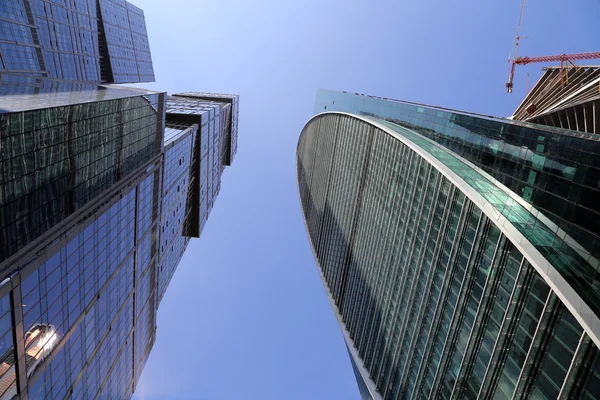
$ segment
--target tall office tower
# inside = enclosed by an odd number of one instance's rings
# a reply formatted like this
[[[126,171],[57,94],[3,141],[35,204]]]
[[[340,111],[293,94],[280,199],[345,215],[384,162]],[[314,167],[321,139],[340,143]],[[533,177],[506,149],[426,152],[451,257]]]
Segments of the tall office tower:
[[[0,136],[2,172],[0,176],[0,280],[0,322],[0,399],[87,398],[130,398],[155,340],[157,307],[191,237],[199,237],[219,191],[223,169],[232,162],[237,148],[238,95],[187,93],[167,98],[164,93],[109,86],[78,92],[39,93],[34,95],[0,97]]]
[[[237,151],[238,95],[213,94],[209,93],[183,93],[168,97],[167,104],[165,143],[165,170],[162,197],[160,256],[159,269],[157,273],[158,285],[158,302],[160,302],[191,237],[200,237],[216,198],[220,190],[221,178],[225,166],[230,165]]]
[[[176,110],[167,114],[166,93],[99,84],[152,81],[154,77],[142,11],[123,0],[10,0],[0,3],[0,399],[53,399],[130,398],[155,340],[157,307],[190,237],[198,237],[220,187],[220,179],[224,166],[230,164],[237,146],[237,96],[196,94],[194,117],[179,116]]]
[[[568,73],[557,67],[546,68],[543,75],[519,106],[511,118],[518,120],[590,133],[600,133],[600,66],[581,66],[576,68],[572,68]]]
[[[318,113],[303,128],[297,147],[297,173],[303,216],[321,276],[344,336],[362,397],[366,399],[563,399],[600,398],[600,274],[598,261],[600,222],[600,143],[595,135],[472,114],[423,105],[354,94],[320,90],[315,108]]]
[[[5,94],[17,84],[28,83],[27,87],[36,87],[40,90],[56,90],[57,86],[64,89],[76,87],[75,82],[118,83],[152,82],[154,78],[150,49],[142,10],[123,0],[3,0],[0,6],[0,87]]]
[[[2,306],[0,377],[0,398],[8,399],[18,394],[22,398],[90,398],[101,392],[111,399],[131,392],[133,378],[138,376],[153,340],[155,304],[147,301],[155,290],[152,285],[157,216],[159,209],[165,103],[165,94],[130,88],[104,87],[80,92],[55,92],[21,96],[0,96],[0,135],[2,174],[0,178],[0,295]]]

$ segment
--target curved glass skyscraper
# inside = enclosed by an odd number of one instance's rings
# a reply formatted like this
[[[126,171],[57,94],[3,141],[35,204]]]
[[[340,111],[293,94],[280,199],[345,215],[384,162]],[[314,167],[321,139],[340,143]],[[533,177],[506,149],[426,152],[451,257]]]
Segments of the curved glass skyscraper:
[[[318,114],[304,126],[297,148],[298,183],[304,218],[319,270],[345,338],[363,399],[476,399],[600,399],[600,286],[597,239],[600,225],[580,221],[577,212],[596,219],[600,207],[585,196],[598,196],[600,148],[596,136],[408,103],[335,92],[320,92],[317,101]]]

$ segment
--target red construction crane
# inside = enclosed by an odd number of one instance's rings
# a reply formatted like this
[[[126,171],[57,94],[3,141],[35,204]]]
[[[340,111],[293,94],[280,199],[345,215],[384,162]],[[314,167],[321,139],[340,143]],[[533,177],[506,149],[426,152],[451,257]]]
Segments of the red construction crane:
[[[517,29],[517,33],[515,43],[515,49],[512,61],[509,57],[509,62],[511,63],[511,67],[508,81],[506,84],[507,92],[512,93],[515,69],[516,65],[524,65],[532,63],[545,62],[560,62],[561,64],[560,73],[561,81],[562,83],[563,71],[563,67],[567,64],[574,65],[573,61],[578,60],[596,59],[600,57],[600,52],[594,52],[574,54],[565,54],[553,56],[529,57],[517,57],[519,44],[521,36],[520,36],[526,0],[522,0],[519,20]]]
[[[509,61],[512,63],[508,82],[506,84],[507,92],[512,93],[514,73],[516,65],[524,65],[532,63],[545,62],[561,62],[561,83],[562,81],[562,77],[563,69],[568,63],[573,64],[573,61],[577,60],[600,59],[600,52],[587,52],[589,53],[566,54],[551,56],[529,57],[519,57]]]

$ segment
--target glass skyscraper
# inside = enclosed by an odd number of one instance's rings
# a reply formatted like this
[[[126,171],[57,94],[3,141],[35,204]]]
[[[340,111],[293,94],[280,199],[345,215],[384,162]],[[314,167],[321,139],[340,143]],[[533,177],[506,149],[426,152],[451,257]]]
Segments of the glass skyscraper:
[[[69,86],[69,82],[130,83],[155,81],[143,11],[124,0],[3,0],[0,5],[0,83],[5,91],[17,79],[30,82],[38,87],[48,87],[57,81],[64,81],[61,86]]]
[[[598,261],[600,228],[600,142],[595,135],[358,94],[319,90],[315,108],[317,114],[303,128],[297,147],[298,185],[305,223],[322,279],[343,333],[363,399],[600,399],[600,274]]]
[[[167,97],[166,93],[108,85],[113,83],[154,81],[153,71],[142,10],[122,0],[11,0],[0,3],[0,399],[88,399],[92,398],[121,399],[131,397],[154,342],[156,329],[156,310],[190,238],[199,237],[219,191],[223,169],[232,162],[237,148],[238,95],[188,93]]]
[[[233,95],[202,93],[183,93],[168,97],[167,103],[167,121],[165,133],[165,170],[162,196],[161,229],[161,239],[160,243],[161,255],[158,275],[158,296],[159,302],[191,237],[199,237],[220,190],[221,178],[225,166],[231,165],[237,146],[238,96]]]

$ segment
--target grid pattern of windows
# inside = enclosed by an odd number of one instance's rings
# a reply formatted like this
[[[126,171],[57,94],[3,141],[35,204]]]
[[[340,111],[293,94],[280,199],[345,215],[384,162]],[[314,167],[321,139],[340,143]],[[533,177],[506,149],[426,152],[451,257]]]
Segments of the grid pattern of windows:
[[[0,71],[4,70],[22,76],[31,76],[69,81],[92,82],[104,82],[102,69],[111,68],[110,83],[120,83],[149,82],[154,81],[154,76],[143,11],[129,3],[124,1],[102,0],[80,0],[76,1],[58,0],[4,0],[0,6],[0,14],[4,17],[0,24],[0,42],[0,58],[5,61],[0,63]],[[108,54],[102,51],[105,46],[108,50]],[[100,7],[101,15],[96,14]]]
[[[191,98],[204,101],[202,102],[215,102],[213,101],[224,103],[224,111],[223,115],[226,119],[222,122],[225,133],[222,135],[224,144],[223,149],[227,149],[226,165],[231,165],[237,151],[238,126],[239,114],[239,96],[232,94],[203,93],[201,92],[187,92],[183,93],[177,94],[178,97]],[[225,104],[229,104],[231,106],[229,110]]]
[[[154,76],[149,45],[144,18],[142,10],[125,1],[109,0],[99,0],[104,32],[106,39],[111,69],[115,83],[140,82],[154,81]]]
[[[165,146],[169,145],[173,141],[181,137],[185,136],[185,134],[193,129],[193,124],[175,123],[167,122],[165,128],[164,138],[164,142]]]
[[[154,343],[155,333],[155,309],[156,305],[155,300],[156,296],[154,287],[149,289],[151,289],[149,297],[141,300],[146,300],[142,307],[138,301],[136,309],[138,313],[136,317],[135,346],[133,356],[134,367],[135,373],[134,382],[138,382],[142,373],[145,363],[149,357],[151,348]],[[154,268],[149,268],[147,274],[148,275],[153,273]]]
[[[122,398],[131,394],[154,342],[155,330],[155,268],[153,252],[156,233],[152,218],[159,194],[158,173],[150,171],[138,184],[125,190],[111,206],[86,223],[79,233],[73,235],[63,246],[60,242],[46,252],[45,261],[22,278],[21,285],[24,338],[29,394],[30,399],[62,398],[70,392],[73,399],[102,398]],[[136,225],[141,237],[136,239],[135,230]]]
[[[143,165],[160,152],[157,129],[162,117],[142,96],[15,113],[0,114],[0,205],[0,261],[4,260],[76,211],[127,175]]]
[[[526,389],[531,391],[530,394],[533,398],[546,400],[557,399],[574,356],[575,351],[582,333],[582,328],[569,311],[561,306],[561,311],[557,313],[557,320],[554,326],[554,335],[549,338],[549,340],[542,349],[538,349],[538,352],[543,352],[544,356],[540,363],[531,387]]]
[[[493,222],[427,161],[399,140],[369,123],[348,115],[326,114],[312,119],[306,126],[299,140],[297,158],[299,190],[308,233],[326,284],[348,333],[347,344],[360,354],[353,364],[364,399],[375,394],[365,392],[364,373],[383,399],[420,398],[527,398],[554,399],[563,387],[566,393],[582,389],[583,383],[575,389],[564,387],[568,374],[585,374],[589,367],[578,361],[583,351],[579,345],[583,330],[542,278],[527,262]],[[494,205],[529,241],[537,231],[535,246],[539,246],[543,231],[530,216],[523,221],[510,214],[521,212],[517,204],[507,200],[503,211],[494,197],[496,193],[492,183],[445,150],[415,133],[389,123],[384,123],[447,166]],[[596,377],[592,373],[584,378],[590,381]]]
[[[341,111],[362,115],[376,116],[412,130],[436,142],[476,165],[542,212],[594,257],[600,258],[600,141],[596,135],[516,121],[471,114],[417,104],[347,93],[319,90],[314,112]],[[600,281],[600,276],[586,278]]]
[[[6,332],[0,332],[0,345],[5,344],[0,371],[0,400],[17,394],[17,381],[27,387],[29,398],[128,398],[133,391],[155,340],[156,308],[190,239],[185,230],[193,211],[201,228],[220,189],[220,178],[224,168],[224,131],[229,129],[230,103],[194,101],[197,113],[188,114],[194,121],[172,121],[172,135],[162,143],[160,132],[164,125],[164,95],[133,89],[108,88],[100,102],[100,90],[67,92],[49,90],[12,103],[5,98],[4,103],[15,111],[0,115],[0,179],[0,222],[5,258],[15,254],[4,266],[16,259],[14,275],[3,282],[10,293],[0,300],[0,322],[7,321]],[[38,238],[30,258],[24,256],[28,244]],[[13,346],[13,337],[22,333],[24,346]],[[1,304],[11,304],[14,298],[17,310],[6,309]],[[8,213],[6,205],[13,207],[16,213]],[[164,147],[164,157],[157,157]]]
[[[106,291],[101,293],[97,301],[63,346],[54,354],[51,362],[45,365],[44,372],[31,384],[30,398],[34,399],[55,398],[62,398],[70,387],[75,383],[74,398],[90,398],[99,390],[108,372],[117,360],[121,345],[125,343],[133,325],[131,310],[133,306],[130,294],[133,289],[133,257],[129,257],[125,264],[119,270],[116,277],[110,283]],[[75,382],[83,366],[84,374]]]
[[[482,383],[494,349],[494,345],[499,335],[511,296],[514,290],[519,269],[523,257],[510,242],[505,242],[503,253],[496,258],[497,261],[490,272],[492,284],[487,288],[484,298],[487,313],[481,313],[476,326],[477,331],[474,337],[475,342],[471,352],[467,354],[463,360],[465,365],[457,387],[458,394],[464,391],[467,398],[476,398]],[[506,263],[503,262],[506,256]]]
[[[162,189],[162,203],[159,248],[159,262],[157,266],[158,294],[158,302],[160,302],[191,237],[199,237],[205,225],[216,198],[220,190],[221,176],[226,165],[232,161],[223,155],[230,152],[232,137],[231,124],[234,117],[237,130],[237,115],[232,112],[232,101],[237,111],[237,96],[233,95],[203,94],[191,93],[168,97],[166,111],[167,115],[164,142],[164,177]]]
[[[35,271],[22,281],[23,310],[25,332],[40,323],[50,323],[57,329],[59,335],[64,334],[73,324],[82,312],[95,298],[96,294],[133,248],[133,218],[135,214],[135,192],[132,191],[125,196],[84,229],[85,230],[75,237],[64,247],[52,255]]]
[[[109,280],[110,287],[117,284],[121,291],[131,288],[133,283],[124,278],[120,280],[113,277],[117,269],[122,272],[128,268],[122,266],[123,262],[132,268],[133,259],[130,254],[134,246],[135,190],[130,192],[89,225],[65,246],[51,256],[36,270],[22,281],[24,328],[26,337],[40,326],[52,326],[59,341],[76,322],[85,309],[97,299],[97,295]],[[39,348],[40,355],[33,353],[28,361],[28,368],[31,374],[43,358],[43,351]],[[119,308],[109,308],[108,312],[115,312]],[[99,312],[97,316],[105,321],[110,318],[103,318]],[[109,289],[110,293],[117,289]],[[100,328],[99,335],[104,331]]]
[[[225,105],[219,102],[217,98],[211,100],[182,97],[184,95],[177,95],[177,97],[169,97],[167,103],[167,121],[171,122],[192,121],[196,122],[199,127],[190,144],[195,148],[192,157],[193,170],[197,171],[197,178],[192,181],[192,190],[199,190],[199,232],[201,232],[207,220],[216,198],[220,190],[220,185],[223,168],[221,153],[224,145],[221,141],[225,127],[224,120],[222,124],[221,114]],[[193,207],[198,207],[194,203]]]
[[[137,220],[137,236],[138,240],[145,234],[150,227],[153,221],[153,202],[157,200],[153,197],[154,185],[154,175],[151,175],[139,184],[139,194]]]
[[[184,226],[186,222],[188,207],[188,199],[190,195],[190,174],[193,144],[193,140],[197,133],[196,128],[191,131],[184,131],[178,138],[177,142],[167,148],[165,152],[163,196],[161,217],[160,238],[160,261],[157,273],[158,281],[158,290],[157,294],[159,303],[163,296],[167,287],[186,248],[189,238],[184,236]]]

